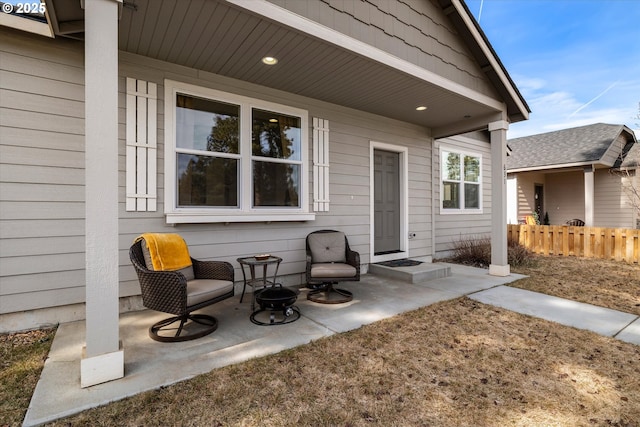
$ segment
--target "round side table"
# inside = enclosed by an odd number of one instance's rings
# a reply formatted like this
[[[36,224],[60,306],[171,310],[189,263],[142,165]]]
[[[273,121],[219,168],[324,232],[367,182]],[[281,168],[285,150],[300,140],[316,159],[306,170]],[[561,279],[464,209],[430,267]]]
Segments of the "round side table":
[[[256,289],[263,289],[269,286],[274,286],[276,283],[276,279],[279,266],[283,258],[269,255],[271,256],[256,258],[256,256],[236,258],[241,267],[244,283],[240,302],[242,302],[247,285],[253,287],[252,311],[254,311],[255,303]],[[272,280],[268,280],[267,270],[269,265],[275,265],[275,269]],[[262,266],[262,277],[256,277],[256,267],[259,267]],[[250,279],[245,271],[245,266],[248,266],[250,277]]]

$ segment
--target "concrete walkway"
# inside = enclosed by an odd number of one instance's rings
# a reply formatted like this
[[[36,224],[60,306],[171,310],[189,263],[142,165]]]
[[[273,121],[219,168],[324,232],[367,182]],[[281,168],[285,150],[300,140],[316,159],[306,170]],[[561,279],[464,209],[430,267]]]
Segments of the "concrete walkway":
[[[305,291],[301,292],[297,304],[302,314],[300,319],[290,324],[274,326],[259,326],[250,322],[250,297],[240,304],[239,295],[201,311],[217,316],[220,324],[218,330],[211,335],[192,341],[180,343],[159,343],[151,340],[147,334],[148,326],[165,317],[165,314],[145,310],[120,315],[120,332],[125,354],[125,378],[84,389],[80,388],[80,359],[85,337],[84,321],[60,324],[24,420],[24,426],[38,425],[149,390],[172,384],[224,366],[275,353],[339,333],[438,302],[453,299],[466,295],[478,301],[581,328],[589,329],[593,324],[596,332],[640,345],[640,322],[637,316],[626,314],[507,287],[503,285],[524,277],[516,274],[506,277],[489,276],[487,270],[450,264],[451,276],[420,283],[413,283],[367,274],[357,283],[341,283],[341,287],[351,290],[355,296],[354,300],[346,304],[324,305],[307,301]],[[566,317],[558,314],[562,312],[572,313]]]
[[[496,306],[520,313],[544,319],[580,329],[588,330],[606,336],[612,337],[635,344],[640,346],[640,317],[636,315],[569,300],[521,289],[505,286],[501,286],[481,291],[467,296],[476,301]]]

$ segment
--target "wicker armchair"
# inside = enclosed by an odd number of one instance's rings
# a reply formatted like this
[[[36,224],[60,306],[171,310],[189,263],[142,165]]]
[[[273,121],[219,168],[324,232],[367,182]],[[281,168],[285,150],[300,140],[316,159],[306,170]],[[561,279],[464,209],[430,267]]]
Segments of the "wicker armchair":
[[[173,314],[174,316],[158,322],[149,328],[149,336],[156,341],[167,342],[185,341],[199,338],[211,333],[217,329],[218,323],[215,317],[203,314],[192,314],[192,312],[231,297],[234,295],[234,269],[230,263],[219,261],[201,261],[191,258],[192,268],[185,269],[178,271],[156,271],[147,267],[148,263],[143,250],[144,241],[140,240],[132,245],[129,252],[131,261],[137,273],[141,287],[143,305],[147,308],[157,311]],[[178,322],[177,329],[174,324]]]
[[[585,222],[583,220],[579,219],[571,219],[566,222],[566,225],[573,226],[584,226],[585,224]]]
[[[310,233],[306,239],[306,278],[308,285],[313,289],[307,294],[307,299],[315,302],[329,304],[344,303],[352,300],[353,296],[351,292],[344,289],[336,288],[333,285],[341,281],[360,281],[360,258],[359,253],[350,249],[348,241],[344,233],[332,230],[321,230]]]

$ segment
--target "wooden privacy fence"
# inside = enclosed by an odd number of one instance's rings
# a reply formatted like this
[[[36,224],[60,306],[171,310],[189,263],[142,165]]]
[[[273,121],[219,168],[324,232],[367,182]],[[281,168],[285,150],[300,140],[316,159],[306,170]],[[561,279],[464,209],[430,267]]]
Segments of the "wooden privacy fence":
[[[640,263],[640,230],[559,225],[550,226],[542,225],[522,225],[508,224],[508,238],[516,241],[536,254],[588,257],[624,261],[630,263]]]

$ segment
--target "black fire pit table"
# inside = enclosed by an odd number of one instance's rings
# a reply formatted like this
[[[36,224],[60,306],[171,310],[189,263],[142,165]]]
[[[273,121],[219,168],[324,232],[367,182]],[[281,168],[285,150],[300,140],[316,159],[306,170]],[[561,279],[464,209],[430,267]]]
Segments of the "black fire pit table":
[[[280,283],[276,285],[262,289],[255,294],[255,299],[260,307],[260,309],[252,313],[250,319],[254,324],[263,325],[280,325],[294,322],[299,319],[300,315],[299,309],[294,304],[297,299],[298,292],[292,288],[283,287]]]

